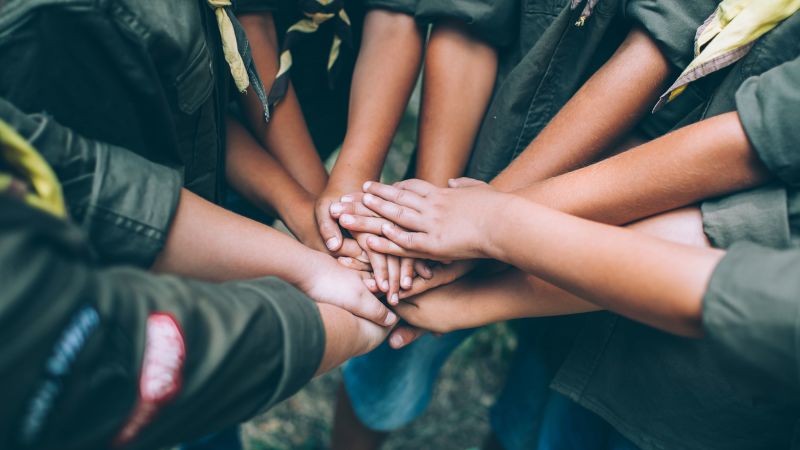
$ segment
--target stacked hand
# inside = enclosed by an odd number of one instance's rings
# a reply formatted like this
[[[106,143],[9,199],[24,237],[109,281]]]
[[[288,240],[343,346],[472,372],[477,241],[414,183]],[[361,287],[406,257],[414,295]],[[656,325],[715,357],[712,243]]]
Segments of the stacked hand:
[[[396,297],[389,296],[390,304],[397,305],[399,299],[410,299],[396,310],[409,322],[415,323],[414,306],[422,297],[410,298],[427,290],[452,282],[470,271],[475,265],[474,259],[491,255],[491,249],[487,247],[486,232],[491,229],[490,219],[497,217],[491,210],[514,198],[497,191],[479,181],[463,178],[450,181],[450,188],[440,188],[420,180],[407,180],[391,186],[375,182],[366,182],[363,187],[364,193],[349,194],[330,204],[331,217],[338,219],[339,225],[353,234],[367,253],[392,258],[403,258],[400,273],[403,278],[402,289]],[[422,334],[422,330],[410,328],[398,328],[389,340],[395,348],[405,346]],[[431,269],[419,263],[426,259],[445,263]],[[412,268],[425,277],[414,277],[409,274]],[[351,262],[345,258],[342,262],[346,264]],[[376,270],[375,279],[380,279]],[[430,325],[419,323],[430,329]],[[390,270],[388,276],[394,275]]]

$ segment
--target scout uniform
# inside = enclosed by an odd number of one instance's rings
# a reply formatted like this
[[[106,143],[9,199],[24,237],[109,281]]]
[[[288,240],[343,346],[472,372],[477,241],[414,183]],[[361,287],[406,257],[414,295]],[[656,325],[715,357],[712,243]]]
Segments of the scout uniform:
[[[115,448],[150,449],[178,442],[249,418],[295,392],[313,376],[324,352],[324,332],[317,308],[311,300],[281,280],[270,278],[237,283],[211,284],[147,273],[137,269],[99,264],[83,232],[68,222],[60,186],[49,167],[33,148],[67,147],[72,164],[103,164],[101,153],[114,154],[120,149],[80,137],[46,117],[25,115],[0,99],[0,286],[0,332],[5,343],[0,361],[0,398],[0,449],[96,449]],[[157,165],[135,156],[129,163],[163,174]],[[158,184],[143,186],[139,193],[148,196],[157,195]],[[89,180],[89,186],[105,183],[102,174]],[[97,207],[98,198],[87,197],[87,208]]]
[[[505,47],[512,43],[516,35],[517,28],[514,23],[519,10],[518,2],[514,0],[470,0],[466,1],[442,0],[364,0],[364,4],[367,9],[385,9],[414,16],[421,25],[427,25],[441,19],[456,19],[464,23],[474,35],[495,47]]]
[[[225,122],[232,89],[241,90],[243,81],[255,89],[261,85],[247,65],[249,47],[225,0],[197,0],[151,3],[129,0],[105,0],[86,5],[83,1],[27,0],[7,0],[0,16],[0,95],[28,113],[45,111],[65,125],[89,138],[116,145],[174,170],[172,177],[180,178],[186,188],[211,201],[221,203],[225,198],[224,166]],[[352,52],[343,52],[342,60],[349,64],[342,75],[344,88],[331,90],[324,74],[328,47],[313,41],[297,51],[296,65],[297,89],[314,140],[323,155],[332,152],[341,141],[345,128],[348,70],[352,69]],[[236,1],[236,14],[267,10],[275,12],[279,35],[302,14],[291,3],[265,0]],[[243,58],[244,67],[225,61],[230,56],[236,57],[237,47]],[[356,10],[352,15],[356,30],[362,15]],[[232,24],[220,31],[219,16]],[[83,223],[83,211],[72,211],[74,217]],[[164,194],[177,199],[177,190]],[[233,32],[235,39],[221,39]]]

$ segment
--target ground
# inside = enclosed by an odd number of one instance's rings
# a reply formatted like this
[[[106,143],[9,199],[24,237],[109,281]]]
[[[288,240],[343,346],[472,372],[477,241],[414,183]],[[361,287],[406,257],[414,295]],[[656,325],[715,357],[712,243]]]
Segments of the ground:
[[[431,448],[444,450],[478,448],[488,431],[488,410],[502,385],[509,353],[516,343],[507,326],[494,326],[477,333],[461,347],[444,367],[430,407],[421,418],[391,436],[382,449],[389,450]],[[243,430],[244,441],[248,450],[323,449],[328,447],[333,414],[335,392],[341,379],[341,372],[337,370],[315,380],[299,393],[272,410],[246,424]]]

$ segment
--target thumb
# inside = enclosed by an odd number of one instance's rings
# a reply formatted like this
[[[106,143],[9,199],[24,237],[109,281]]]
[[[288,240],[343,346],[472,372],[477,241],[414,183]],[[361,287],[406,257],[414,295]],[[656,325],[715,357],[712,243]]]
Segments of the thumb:
[[[448,179],[448,186],[451,188],[462,188],[478,186],[487,184],[485,182],[471,178],[465,177],[462,177],[454,179]]]

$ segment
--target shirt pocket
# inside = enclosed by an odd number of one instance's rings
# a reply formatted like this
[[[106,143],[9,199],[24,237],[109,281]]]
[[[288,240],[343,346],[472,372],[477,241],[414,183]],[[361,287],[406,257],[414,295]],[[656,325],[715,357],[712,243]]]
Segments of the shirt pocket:
[[[182,112],[189,114],[193,114],[207,101],[213,90],[214,78],[212,60],[204,42],[196,54],[191,60],[189,64],[176,78],[176,87],[178,106]]]
[[[524,10],[526,14],[537,14],[558,15],[564,7],[568,4],[569,0],[524,0]]]

